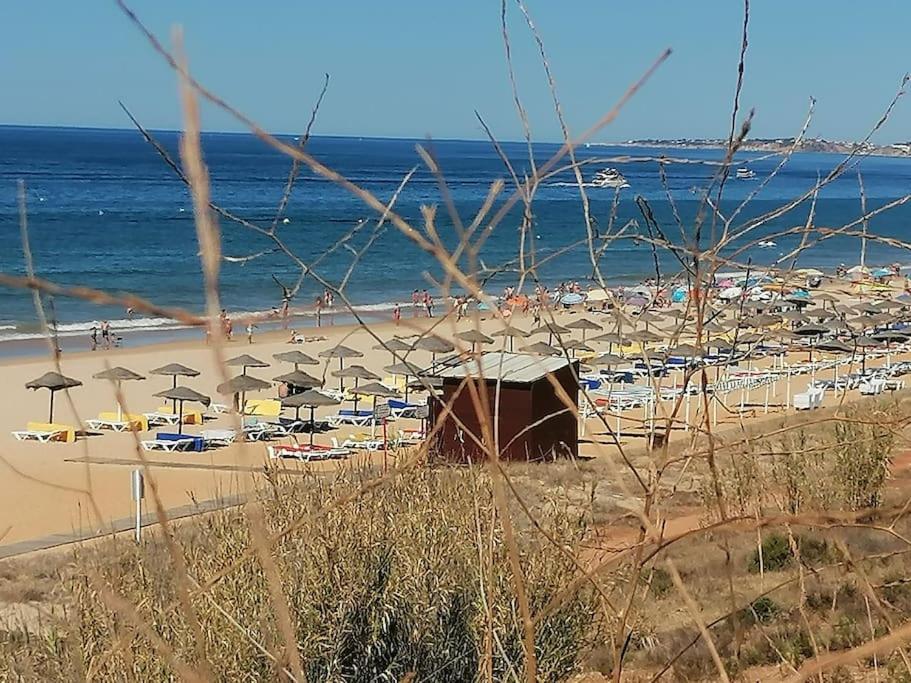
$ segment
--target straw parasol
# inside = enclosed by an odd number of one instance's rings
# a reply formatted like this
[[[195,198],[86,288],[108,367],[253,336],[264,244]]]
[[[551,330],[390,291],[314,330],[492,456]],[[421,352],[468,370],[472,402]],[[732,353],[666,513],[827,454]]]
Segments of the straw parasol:
[[[648,311],[646,311],[633,318],[644,323],[645,323],[645,330],[647,331],[650,323],[655,323],[663,321],[665,319],[664,317]]]
[[[348,378],[354,379],[354,387],[351,392],[354,396],[354,409],[357,410],[359,399],[357,391],[360,380],[373,381],[377,381],[381,378],[371,371],[360,365],[353,365],[333,372],[332,375],[341,379]]]
[[[835,312],[826,310],[821,308],[814,308],[803,311],[804,315],[808,318],[816,321],[821,322],[837,317]]]
[[[606,366],[608,367],[617,365],[625,361],[625,359],[614,354],[606,353],[587,360],[585,364],[592,366]]]
[[[648,330],[642,330],[640,331],[632,331],[627,337],[628,339],[642,343],[651,343],[663,341],[664,337]]]
[[[319,361],[304,353],[298,350],[292,350],[272,355],[274,359],[279,361],[293,363],[296,371],[299,365],[319,365]]]
[[[561,345],[566,349],[573,351],[573,355],[575,358],[575,352],[580,351],[587,353],[594,353],[594,349],[579,340],[570,339]]]
[[[455,336],[461,340],[466,341],[471,343],[473,352],[476,351],[476,347],[480,344],[489,344],[493,342],[493,339],[476,329],[471,329],[457,333]]]
[[[270,387],[269,383],[251,376],[245,374],[241,374],[219,385],[217,388],[218,393],[225,395],[233,395],[235,398],[235,407],[242,407],[245,403],[245,396],[248,391],[259,391]],[[240,402],[238,405],[237,398],[240,394]]]
[[[437,336],[426,336],[418,339],[413,345],[413,348],[431,352],[432,364],[435,365],[436,361],[436,355],[439,353],[449,353],[453,351],[455,347],[452,343]]]
[[[40,377],[30,381],[25,384],[26,388],[37,390],[38,389],[48,389],[50,393],[49,416],[49,422],[53,423],[54,395],[58,391],[67,389],[82,385],[81,381],[64,376],[56,372],[48,372]]]
[[[566,325],[567,329],[582,330],[582,341],[585,342],[586,333],[589,331],[599,331],[603,329],[602,326],[586,318],[581,318],[571,322]]]
[[[178,376],[195,377],[199,375],[199,371],[178,363],[172,363],[161,367],[151,370],[149,374],[168,376],[172,376],[173,381],[172,388],[178,387]],[[176,401],[173,401],[173,407],[176,411]]]
[[[388,351],[392,354],[393,362],[395,362],[397,353],[406,353],[413,350],[413,345],[398,337],[393,337],[392,339],[373,346],[374,350]]]
[[[522,351],[538,355],[559,356],[563,353],[558,349],[544,342],[537,342],[522,348]]]
[[[400,394],[377,382],[372,382],[351,390],[356,395],[372,396],[372,409],[375,416],[376,410],[377,398],[398,398]],[[372,426],[371,435],[375,434],[376,419],[371,420]]]
[[[748,317],[741,322],[745,325],[754,328],[763,328],[782,323],[782,316],[768,313],[764,313]]]
[[[700,356],[702,352],[691,344],[681,344],[666,350],[666,355],[670,357],[689,358],[694,358]]]
[[[118,394],[120,393],[120,389],[122,381],[135,381],[144,380],[146,377],[120,366],[116,366],[92,375],[94,379],[109,380],[116,384]],[[118,400],[117,407],[118,420],[122,420],[122,404]]]
[[[310,433],[309,442],[312,447],[314,441],[315,423],[315,408],[325,406],[338,405],[340,401],[319,391],[309,389],[309,390],[283,398],[281,401],[282,407],[290,407],[295,409],[295,417],[299,420],[300,407],[308,407],[310,410]]]
[[[555,323],[546,322],[542,325],[534,329],[530,333],[530,335],[542,334],[544,333],[548,334],[548,344],[552,344],[554,336],[560,337],[565,334],[568,334],[572,331],[567,328]]]
[[[405,377],[405,400],[407,403],[409,394],[409,386],[408,377],[417,377],[423,371],[420,367],[408,362],[398,362],[385,367],[384,370],[394,376],[401,375]]]
[[[226,365],[231,366],[238,366],[242,367],[242,374],[245,374],[248,367],[264,368],[269,367],[269,363],[255,358],[248,354],[242,354],[226,361]]]
[[[514,338],[526,338],[530,336],[530,332],[508,325],[493,332],[491,336],[496,337],[505,337],[509,339],[509,351],[512,352],[514,347]]]
[[[312,388],[322,386],[322,380],[312,376],[302,371],[295,369],[294,371],[274,377],[273,381],[284,383],[291,386],[307,388]]]
[[[339,370],[344,369],[344,359],[349,358],[358,358],[364,356],[361,352],[340,344],[329,349],[319,352],[318,356],[322,358],[337,358],[339,362]],[[339,390],[344,390],[344,383],[340,376]]]
[[[884,343],[870,336],[865,335],[861,335],[851,339],[856,349],[862,349],[861,358],[862,366],[861,371],[865,374],[866,351],[871,348],[882,348]]]
[[[157,393],[154,396],[174,401],[178,406],[177,410],[178,418],[178,433],[182,433],[183,415],[183,405],[185,401],[198,402],[208,407],[210,403],[210,398],[188,387],[173,387]]]

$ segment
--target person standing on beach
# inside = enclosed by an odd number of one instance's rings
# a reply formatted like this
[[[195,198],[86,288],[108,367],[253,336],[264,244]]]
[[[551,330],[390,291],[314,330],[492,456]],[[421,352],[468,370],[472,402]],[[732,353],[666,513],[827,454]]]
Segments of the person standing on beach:
[[[419,296],[419,292],[416,288],[412,294],[412,317],[417,317],[419,302],[420,301]]]
[[[433,317],[433,299],[431,295],[424,289],[424,305],[426,309],[428,319]]]
[[[251,321],[249,321],[246,327],[246,331],[248,340],[248,344],[253,344],[254,331],[257,326]]]
[[[401,318],[401,313],[400,304],[396,303],[393,309],[392,315],[395,326],[399,326]]]
[[[323,297],[317,297],[315,302],[316,312],[317,327],[321,327],[321,315],[323,304],[324,304]]]
[[[97,322],[93,322],[90,333],[90,347],[91,351],[96,351],[98,344],[98,333],[99,331]]]
[[[100,327],[103,348],[108,351],[111,347],[111,333],[110,324],[107,320],[103,320]]]

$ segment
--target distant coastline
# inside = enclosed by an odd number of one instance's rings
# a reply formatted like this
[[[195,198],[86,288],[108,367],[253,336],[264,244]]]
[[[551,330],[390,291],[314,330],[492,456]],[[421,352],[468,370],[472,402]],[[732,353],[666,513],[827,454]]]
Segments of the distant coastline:
[[[911,142],[899,142],[881,145],[864,142],[828,140],[821,138],[807,138],[800,141],[795,145],[795,138],[758,138],[745,141],[740,150],[760,152],[783,153],[792,150],[803,152],[834,153],[839,154],[858,153],[866,155],[897,157],[911,157]],[[724,148],[728,145],[726,139],[677,138],[679,139],[639,139],[607,143],[590,143],[586,146],[635,147],[656,147],[686,149],[707,149]]]

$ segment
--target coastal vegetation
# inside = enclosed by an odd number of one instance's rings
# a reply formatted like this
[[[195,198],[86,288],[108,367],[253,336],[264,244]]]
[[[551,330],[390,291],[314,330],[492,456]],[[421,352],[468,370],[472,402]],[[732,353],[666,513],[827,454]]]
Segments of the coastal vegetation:
[[[911,588],[907,569],[911,540],[906,443],[911,416],[908,392],[899,383],[853,402],[833,378],[837,399],[818,411],[769,413],[769,403],[723,403],[719,421],[705,365],[686,365],[679,395],[615,430],[609,412],[590,415],[583,456],[556,462],[506,463],[476,378],[466,377],[459,388],[472,399],[479,421],[484,462],[445,464],[428,453],[433,434],[367,463],[291,474],[273,462],[261,466],[243,504],[171,520],[155,485],[148,495],[158,526],[139,543],[120,535],[0,564],[0,679],[9,680],[555,681],[878,680],[911,681]],[[346,301],[344,284],[327,280],[281,241],[282,212],[302,167],[347,189],[377,215],[380,226],[396,230],[439,261],[443,297],[457,292],[487,306],[472,311],[475,336],[455,349],[465,362],[477,356],[482,315],[506,329],[510,320],[484,288],[492,269],[516,273],[520,286],[537,285],[533,196],[552,169],[566,163],[579,182],[580,237],[575,247],[591,259],[591,286],[608,288],[599,257],[628,227],[594,219],[573,150],[607,124],[670,54],[663,51],[630,91],[583,136],[572,138],[566,126],[544,45],[522,0],[515,5],[539,52],[566,140],[553,157],[535,164],[524,180],[504,155],[504,172],[514,185],[492,182],[489,200],[473,217],[461,217],[430,147],[418,146],[417,155],[438,180],[439,201],[458,240],[454,247],[440,237],[437,205],[429,204],[412,220],[309,154],[307,141],[321,101],[297,145],[275,138],[193,78],[179,37],[171,50],[124,4],[125,15],[178,77],[184,120],[179,159],[174,160],[136,120],[137,128],[192,194],[207,303],[206,316],[166,309],[152,302],[88,287],[66,288],[34,276],[4,276],[3,284],[33,291],[39,318],[50,295],[129,303],[139,313],[167,314],[207,331],[207,347],[227,381],[218,276],[222,260],[220,221],[253,231],[301,272],[299,280],[284,288],[291,299],[308,278],[332,292],[385,354],[390,344]],[[705,325],[719,311],[733,317],[733,346],[748,345],[740,360],[752,367],[757,341],[741,342],[747,296],[720,304],[707,295],[720,269],[744,269],[747,284],[756,272],[742,245],[770,237],[754,230],[787,212],[787,205],[737,223],[742,205],[725,214],[718,205],[753,118],[739,109],[750,15],[746,2],[730,133],[716,174],[702,194],[698,219],[673,239],[639,196],[643,235],[654,254],[656,283],[685,282],[688,297],[667,343],[689,342],[706,349]],[[292,161],[283,201],[270,228],[253,224],[212,201],[201,140],[200,100],[220,109]],[[516,259],[495,268],[481,259],[483,240],[518,210]],[[852,169],[858,146],[808,193],[787,204],[814,203],[824,184]],[[781,230],[800,237],[802,251],[838,230],[808,223]],[[793,277],[796,256],[780,258],[780,291]],[[554,388],[560,411],[580,415],[579,402]],[[135,440],[135,463],[154,479],[154,467]],[[576,360],[566,338],[551,334],[559,356]],[[503,34],[512,87],[507,5],[502,3]],[[663,271],[658,251],[677,265],[673,275]],[[22,232],[28,262],[27,213],[23,199]],[[230,256],[255,266],[259,253]],[[650,364],[648,338],[640,337],[642,357]],[[858,225],[845,224],[842,233],[857,237]],[[517,112],[528,126],[516,88]],[[118,408],[128,408],[118,383]],[[661,388],[650,369],[644,381]]]

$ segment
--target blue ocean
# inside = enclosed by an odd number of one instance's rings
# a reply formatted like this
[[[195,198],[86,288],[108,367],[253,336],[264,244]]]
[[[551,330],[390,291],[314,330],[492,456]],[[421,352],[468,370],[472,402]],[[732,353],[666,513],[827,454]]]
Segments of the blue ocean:
[[[60,285],[88,285],[112,292],[132,292],[163,305],[202,311],[203,290],[191,201],[185,187],[137,132],[129,130],[0,127],[0,272],[25,274],[16,203],[16,184],[21,178],[27,187],[29,233],[37,275]],[[344,291],[353,303],[378,311],[409,299],[413,288],[434,288],[442,273],[435,262],[390,224],[376,231],[376,214],[346,190],[313,175],[303,168],[277,232],[288,246],[327,280],[339,284],[358,257]],[[420,167],[398,197],[396,210],[420,229],[423,204],[438,204],[436,227],[446,245],[456,244],[456,230],[443,205],[436,178],[422,165],[415,146],[423,143],[436,156],[463,222],[469,223],[497,178],[508,183],[497,207],[511,192],[508,170],[492,145],[485,141],[382,139],[314,136],[307,147],[314,156],[387,202],[411,167]],[[248,134],[209,133],[202,137],[215,203],[266,228],[273,222],[289,168],[289,160]],[[567,279],[588,281],[593,273],[586,246],[571,246],[586,236],[582,210],[572,174],[567,171],[548,179],[535,198],[533,239],[536,257],[544,262],[536,274],[548,284]],[[861,216],[857,172],[861,170],[870,210],[911,192],[911,159],[870,157],[819,193],[814,224],[834,228]],[[272,277],[290,285],[299,272],[285,255],[270,253],[252,261],[223,263],[220,284],[223,303],[232,312],[267,311],[280,303],[282,291]],[[684,223],[692,223],[700,193],[715,170],[721,151],[624,148],[597,145],[578,150],[583,160],[620,155],[685,157],[700,163],[667,164],[668,191]],[[660,226],[671,236],[680,234],[655,161],[592,163],[586,177],[607,165],[618,167],[631,186],[620,192],[616,226],[635,219],[642,235],[646,228],[635,198],[647,199]],[[742,219],[764,213],[805,192],[841,160],[839,155],[798,153],[744,210]],[[480,258],[486,268],[498,273],[488,285],[494,292],[517,280],[519,208],[488,234]],[[600,257],[601,271],[613,284],[631,283],[654,274],[653,254],[646,242],[623,238],[611,244]],[[52,307],[61,334],[85,331],[94,319],[110,318],[116,329],[167,326],[167,320],[125,319],[125,312],[58,296]],[[0,339],[23,339],[36,334],[37,322],[30,293],[0,288]],[[838,263],[856,264],[860,246],[857,238],[829,238],[800,257],[800,265],[833,269]],[[722,210],[729,211],[778,165],[779,157],[744,152],[737,161],[755,170],[757,181],[729,181]],[[237,258],[271,249],[270,241],[235,224],[221,220],[224,254]],[[906,204],[872,218],[869,232],[900,239],[908,237],[911,209]],[[589,195],[599,230],[607,230],[615,190],[590,188]],[[775,248],[754,248],[738,258],[767,264],[799,243],[796,236],[777,239]],[[809,201],[774,219],[752,238],[805,223]],[[911,261],[902,251],[870,241],[867,264]],[[520,177],[531,170],[526,144],[515,142],[502,145]],[[309,278],[292,306],[308,307],[324,288]],[[178,133],[162,131],[154,135],[177,158]],[[556,144],[535,144],[532,151],[539,164],[559,148]],[[679,268],[669,254],[661,255],[667,274]],[[348,239],[326,256],[325,252],[348,234]],[[360,258],[355,255],[372,242]]]

